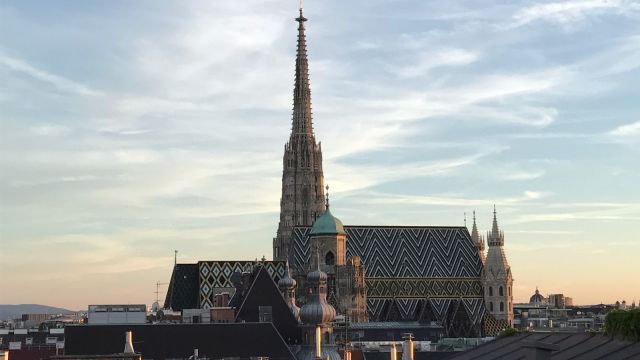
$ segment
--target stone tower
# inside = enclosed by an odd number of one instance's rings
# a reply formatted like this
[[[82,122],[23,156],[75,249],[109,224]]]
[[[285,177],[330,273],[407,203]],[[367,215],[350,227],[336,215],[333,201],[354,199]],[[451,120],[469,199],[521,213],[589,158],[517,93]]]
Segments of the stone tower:
[[[484,238],[479,234],[476,222],[476,218],[475,211],[473,211],[473,223],[472,228],[471,237],[474,242],[475,246],[478,251],[480,258],[483,263],[485,263],[486,259],[485,252],[485,245]]]
[[[321,143],[316,143],[313,129],[306,43],[304,24],[307,20],[300,9],[299,17],[295,19],[299,24],[298,29],[297,52],[293,104],[292,127],[290,137],[285,146],[283,160],[282,193],[280,202],[281,210],[277,234],[273,242],[273,259],[282,261],[289,259],[290,239],[293,226],[309,226],[325,211],[324,197]]]
[[[330,211],[328,195],[327,195],[326,210],[314,223],[310,231],[310,246],[317,252],[318,256],[310,261],[310,268],[319,268],[327,274],[327,297],[338,313],[347,316],[351,322],[368,322],[365,281],[364,279],[365,269],[359,257],[355,256],[347,258],[346,248],[347,236],[342,223],[338,218],[334,217]]]
[[[496,319],[505,321],[511,326],[513,323],[513,301],[512,286],[513,280],[511,271],[503,248],[504,244],[504,233],[499,230],[496,211],[494,206],[493,226],[491,231],[487,235],[488,244],[489,248],[483,271],[483,279],[485,294],[485,302],[487,309]]]

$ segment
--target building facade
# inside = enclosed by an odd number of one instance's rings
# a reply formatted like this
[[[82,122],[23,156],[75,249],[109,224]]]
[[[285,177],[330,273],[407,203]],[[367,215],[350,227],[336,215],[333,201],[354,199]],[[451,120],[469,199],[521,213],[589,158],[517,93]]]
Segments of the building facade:
[[[294,226],[310,226],[324,211],[324,185],[321,144],[316,142],[313,127],[309,78],[309,71],[304,24],[307,20],[300,9],[299,17],[295,19],[298,23],[298,34],[291,134],[284,150],[282,181],[282,194],[280,202],[281,212],[276,236],[273,241],[273,259],[282,261],[287,260],[289,256],[291,232]]]

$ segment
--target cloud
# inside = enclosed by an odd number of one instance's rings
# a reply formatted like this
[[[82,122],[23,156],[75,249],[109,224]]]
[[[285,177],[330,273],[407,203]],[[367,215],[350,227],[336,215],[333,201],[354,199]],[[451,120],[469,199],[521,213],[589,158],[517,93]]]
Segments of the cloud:
[[[640,121],[638,121],[633,123],[622,125],[610,131],[609,135],[617,137],[635,137],[640,136]]]
[[[88,96],[96,96],[103,95],[103,92],[92,88],[84,84],[76,82],[54,74],[38,69],[19,59],[0,54],[0,64],[5,66],[14,71],[22,73],[36,79],[50,84],[63,91]]]
[[[507,28],[520,27],[538,21],[544,21],[559,24],[566,24],[581,21],[590,16],[596,16],[609,13],[623,15],[627,12],[640,10],[640,6],[632,1],[618,0],[580,0],[576,1],[570,1],[536,4],[522,9],[513,15],[512,21]]]
[[[462,49],[452,48],[446,48],[442,49],[423,51],[418,54],[415,63],[398,67],[389,68],[391,72],[403,78],[423,76],[427,74],[433,69],[445,66],[458,66],[467,65],[476,61],[479,56],[477,53]]]
[[[367,192],[366,196],[362,197],[367,199],[362,201],[363,203],[378,204],[426,205],[435,206],[472,207],[480,207],[484,206],[489,207],[495,205],[513,205],[540,199],[549,195],[547,192],[524,191],[520,196],[512,197],[500,197],[483,199],[479,198],[474,198],[459,196],[441,196],[419,195],[404,195],[375,192]]]

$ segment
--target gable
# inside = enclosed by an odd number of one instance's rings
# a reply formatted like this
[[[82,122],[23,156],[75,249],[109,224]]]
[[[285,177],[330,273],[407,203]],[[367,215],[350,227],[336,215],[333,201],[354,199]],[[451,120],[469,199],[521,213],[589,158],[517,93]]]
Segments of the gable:
[[[260,307],[271,307],[272,322],[287,343],[292,344],[299,343],[300,339],[300,332],[298,328],[298,323],[289,309],[276,284],[270,276],[266,267],[260,267],[256,274],[248,291],[242,300],[242,303],[236,313],[236,322],[260,322]]]

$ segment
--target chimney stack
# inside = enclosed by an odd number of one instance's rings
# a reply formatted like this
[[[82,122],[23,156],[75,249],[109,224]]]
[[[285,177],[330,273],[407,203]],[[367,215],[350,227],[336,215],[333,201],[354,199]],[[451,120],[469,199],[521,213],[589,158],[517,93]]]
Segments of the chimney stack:
[[[402,335],[404,340],[402,347],[403,349],[402,360],[414,360],[414,354],[413,335],[410,333],[406,333]]]
[[[125,331],[125,344],[123,353],[128,354],[133,354],[135,353],[132,342],[132,333],[131,331],[127,331],[126,333]]]

